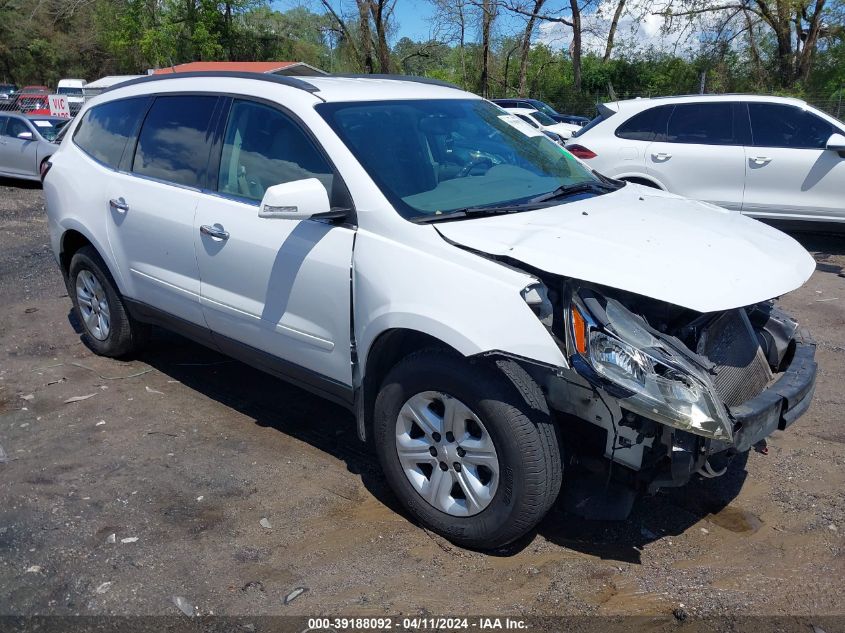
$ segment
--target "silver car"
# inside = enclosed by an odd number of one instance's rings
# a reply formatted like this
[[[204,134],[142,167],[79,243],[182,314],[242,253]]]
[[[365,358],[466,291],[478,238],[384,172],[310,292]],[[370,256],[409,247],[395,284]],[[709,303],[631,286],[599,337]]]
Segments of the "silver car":
[[[42,166],[58,147],[55,140],[60,130],[67,124],[68,120],[46,116],[29,116],[18,114],[0,112],[0,176],[32,180],[39,180]]]

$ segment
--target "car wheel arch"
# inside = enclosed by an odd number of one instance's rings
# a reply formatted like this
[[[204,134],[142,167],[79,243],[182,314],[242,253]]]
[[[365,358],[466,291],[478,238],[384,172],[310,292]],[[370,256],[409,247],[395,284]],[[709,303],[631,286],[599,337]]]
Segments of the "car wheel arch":
[[[74,222],[71,226],[67,226],[61,236],[59,243],[59,262],[63,275],[67,279],[73,257],[76,252],[83,247],[90,245],[102,259],[113,278],[119,292],[125,295],[125,291],[120,273],[110,256],[110,252],[87,232],[85,228]]]
[[[358,389],[358,405],[356,409],[358,420],[358,434],[363,441],[369,441],[372,437],[372,423],[375,401],[383,380],[390,370],[405,358],[414,353],[426,349],[438,349],[450,351],[459,356],[464,357],[459,351],[447,343],[436,337],[421,331],[407,328],[392,328],[382,332],[375,338],[367,351],[361,383]]]
[[[71,261],[75,253],[84,246],[91,246],[102,256],[99,250],[87,236],[81,232],[75,229],[68,229],[62,234],[60,252],[60,264],[63,272],[67,277],[70,267]]]
[[[652,178],[630,175],[632,176],[618,176],[616,179],[660,190],[667,190],[662,185]]]

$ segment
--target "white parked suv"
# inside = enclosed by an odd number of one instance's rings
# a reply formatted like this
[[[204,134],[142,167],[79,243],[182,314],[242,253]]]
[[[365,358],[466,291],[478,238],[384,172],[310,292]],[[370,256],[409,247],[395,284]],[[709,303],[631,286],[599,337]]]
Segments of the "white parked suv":
[[[574,133],[581,129],[581,127],[573,124],[556,121],[544,113],[534,109],[528,108],[503,108],[508,112],[516,116],[534,128],[554,133],[564,140],[570,139]]]
[[[815,378],[814,346],[770,300],[803,284],[815,262],[793,238],[740,215],[645,187],[603,179],[535,129],[511,124],[500,108],[457,88],[425,80],[341,77],[292,78],[231,73],[155,76],[122,84],[87,103],[54,156],[44,182],[52,244],[89,346],[99,354],[120,357],[139,349],[152,323],[165,326],[343,405],[355,414],[361,438],[371,441],[395,494],[419,522],[463,546],[501,547],[531,530],[554,504],[566,469],[568,485],[581,494],[578,511],[625,517],[636,494],[723,473],[730,458],[801,416],[811,401]]]
[[[766,96],[736,95],[696,95],[692,96],[630,100],[606,103],[599,106],[599,116],[574,135],[567,146],[574,154],[605,175],[659,188],[691,198],[706,201],[758,218],[828,222],[845,222],[845,124],[797,99]]]

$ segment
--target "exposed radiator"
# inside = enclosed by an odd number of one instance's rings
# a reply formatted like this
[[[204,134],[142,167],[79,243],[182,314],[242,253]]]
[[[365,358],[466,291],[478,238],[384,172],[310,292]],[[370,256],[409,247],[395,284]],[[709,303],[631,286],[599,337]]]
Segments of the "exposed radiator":
[[[701,334],[696,352],[706,357],[716,365],[714,383],[717,391],[727,406],[736,406],[754,397],[764,390],[773,377],[772,372],[745,311],[740,309],[726,312],[713,321]]]

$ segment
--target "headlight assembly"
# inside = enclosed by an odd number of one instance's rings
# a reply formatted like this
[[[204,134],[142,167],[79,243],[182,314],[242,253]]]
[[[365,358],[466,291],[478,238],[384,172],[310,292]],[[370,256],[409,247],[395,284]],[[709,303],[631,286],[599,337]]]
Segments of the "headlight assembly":
[[[594,309],[602,311],[601,318],[594,318],[578,295],[573,295],[566,320],[568,325],[567,344],[574,367],[589,380],[606,389],[610,387],[624,407],[649,419],[702,436],[723,440],[732,439],[732,423],[723,404],[715,395],[710,379],[691,363],[674,353],[649,331],[644,321],[613,299],[602,299],[603,305],[595,304]]]

